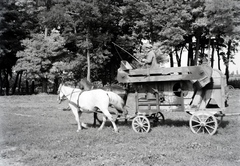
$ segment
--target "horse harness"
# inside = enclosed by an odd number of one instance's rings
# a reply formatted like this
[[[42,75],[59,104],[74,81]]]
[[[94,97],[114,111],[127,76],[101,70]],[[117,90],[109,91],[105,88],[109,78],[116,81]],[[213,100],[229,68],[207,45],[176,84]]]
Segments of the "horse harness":
[[[81,108],[79,105],[79,103],[78,105],[80,96],[85,90],[82,90],[78,95],[77,102],[77,103],[76,103],[72,101],[71,100],[72,95],[74,92],[75,88],[74,87],[71,93],[72,94],[68,94],[70,95],[69,104],[73,105],[74,107],[78,109],[78,113],[79,111],[83,112],[79,109]],[[97,111],[100,109],[96,109],[96,110],[92,112],[103,113],[101,111]],[[109,97],[108,93],[106,93],[108,97]],[[90,91],[88,90],[86,90],[86,91]],[[93,90],[93,87],[92,88]]]
[[[77,103],[75,103],[72,101],[71,100],[72,95],[74,91],[74,88],[72,92],[70,95],[69,104],[70,104],[77,108],[78,110],[79,111],[80,111],[80,107],[78,103],[79,103],[79,101],[80,95],[85,91],[82,91],[78,94]]]
[[[78,103],[79,103],[79,100],[80,96],[84,91],[85,90],[82,91],[78,94],[77,103],[76,103],[72,101],[71,100],[72,95],[74,91],[74,88],[71,94],[70,93],[71,96],[70,97],[69,104],[73,105],[78,111],[79,113],[79,111],[83,112],[84,111],[79,109],[82,107],[80,107]],[[92,111],[97,113],[101,113],[103,112],[99,111],[99,109],[94,110],[96,111]],[[91,112],[89,109],[87,112]],[[109,96],[108,93],[107,95]]]
[[[72,94],[73,94],[75,89],[74,87],[72,91],[69,95],[70,95],[69,104],[73,105],[75,107],[79,110],[80,110],[80,106],[77,104],[71,101]],[[78,104],[79,100],[80,95],[85,91],[81,91],[78,96],[77,102]],[[59,88],[60,90],[58,91],[61,91],[61,87]],[[65,97],[68,96],[68,95],[64,95]]]

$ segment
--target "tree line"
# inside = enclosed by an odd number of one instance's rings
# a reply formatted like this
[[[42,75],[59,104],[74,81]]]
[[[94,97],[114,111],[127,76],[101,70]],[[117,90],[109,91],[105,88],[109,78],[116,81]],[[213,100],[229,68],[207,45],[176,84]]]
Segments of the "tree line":
[[[239,0],[133,0],[2,0],[0,6],[0,94],[14,94],[24,86],[27,93],[34,93],[35,82],[42,86],[42,92],[47,92],[49,84],[57,85],[60,78],[67,80],[72,80],[77,84],[78,80],[85,76],[91,81],[99,80],[103,81],[103,84],[114,82],[117,70],[121,60],[127,60],[134,64],[134,58],[128,55],[141,51],[140,45],[144,39],[153,44],[159,61],[164,60],[163,56],[167,56],[170,62],[170,67],[173,67],[175,61],[177,66],[181,66],[182,58],[184,55],[188,66],[192,66],[200,64],[205,57],[210,61],[210,65],[221,70],[220,61],[222,60],[226,67],[224,72],[228,80],[229,74],[229,64],[233,62],[234,56],[237,50],[239,38],[240,10],[240,5]],[[214,61],[218,62],[218,66],[214,66]],[[187,55],[183,54],[183,50],[187,51]],[[56,92],[56,86],[52,90]]]

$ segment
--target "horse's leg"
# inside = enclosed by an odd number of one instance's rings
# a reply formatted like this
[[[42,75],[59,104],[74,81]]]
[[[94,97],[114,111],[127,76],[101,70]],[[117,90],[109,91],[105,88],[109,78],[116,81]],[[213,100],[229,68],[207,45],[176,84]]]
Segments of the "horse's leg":
[[[96,115],[96,119],[100,125],[102,123],[101,119],[100,121],[97,115],[97,112]]]
[[[78,127],[77,131],[78,133],[81,129],[82,131],[82,127],[80,123],[80,119],[81,111],[77,108],[71,105],[70,106],[72,111],[75,117],[75,119],[77,122]]]
[[[94,112],[93,115],[94,119],[93,126],[96,126],[96,122],[98,122],[100,124],[103,122],[100,120],[99,119],[96,112]]]
[[[103,115],[103,120],[101,125],[98,130],[102,130],[106,122],[106,117],[107,116]]]
[[[109,112],[108,110],[104,110],[102,111],[106,117],[110,120],[113,126],[115,132],[118,132],[118,129],[114,121],[112,116]]]
[[[96,126],[97,114],[98,113],[93,113],[94,120],[93,125],[94,126]]]

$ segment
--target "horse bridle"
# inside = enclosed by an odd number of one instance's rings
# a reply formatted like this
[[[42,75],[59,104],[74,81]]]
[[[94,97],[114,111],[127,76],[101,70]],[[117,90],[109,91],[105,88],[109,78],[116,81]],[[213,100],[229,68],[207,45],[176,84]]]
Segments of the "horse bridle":
[[[60,93],[61,91],[62,93],[62,88],[63,84],[60,84],[60,86],[57,92],[59,103],[59,105],[62,101],[67,99],[65,95],[64,94],[65,98],[62,97],[61,99],[59,95]]]
[[[70,94],[66,95],[62,92],[62,89],[63,84],[61,84],[61,86],[59,88],[58,92],[59,100],[59,104],[64,100],[66,100],[68,98],[66,97],[70,95],[69,103],[73,104],[72,103],[74,102],[71,102],[71,98],[73,93],[74,93],[75,88],[73,88],[72,92]],[[61,98],[61,100],[59,94],[61,92],[64,94],[62,95],[66,98]],[[82,90],[79,94],[78,98],[79,100],[79,98],[83,91]]]
[[[58,92],[59,100],[59,104],[63,101],[67,99],[67,96],[71,95],[70,98],[71,100],[71,97],[75,89],[74,87],[72,91],[70,94],[66,95],[65,95],[62,91],[62,88],[63,84],[61,84],[61,86],[59,88]],[[63,96],[61,99],[59,95],[60,94],[61,91],[63,94]],[[64,97],[66,98],[63,98]]]

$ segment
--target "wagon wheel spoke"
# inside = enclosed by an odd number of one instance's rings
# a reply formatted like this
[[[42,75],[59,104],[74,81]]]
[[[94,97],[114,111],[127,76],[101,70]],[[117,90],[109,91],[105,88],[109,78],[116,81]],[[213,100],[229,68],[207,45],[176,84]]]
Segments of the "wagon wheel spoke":
[[[214,130],[216,128],[214,126],[206,125],[205,128],[210,128]]]
[[[212,133],[208,130],[208,127],[205,127],[205,128],[209,135],[210,134]]]
[[[207,121],[206,124],[210,124],[214,123],[213,119],[212,121]]]
[[[196,124],[198,125],[194,125],[191,127],[195,128],[200,126],[200,124]]]
[[[200,121],[198,121],[194,119],[193,118],[192,122],[200,123]]]
[[[144,130],[145,133],[147,131],[147,129],[143,127],[142,130]]]
[[[200,126],[196,132],[196,133],[200,133],[198,132],[203,128]]]
[[[136,130],[140,132],[141,130],[140,126],[136,126]]]
[[[140,118],[138,118],[136,119],[138,124],[143,124],[143,120]]]

